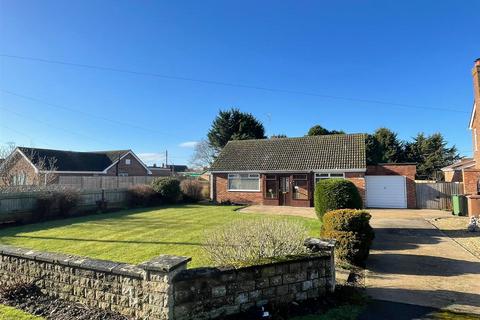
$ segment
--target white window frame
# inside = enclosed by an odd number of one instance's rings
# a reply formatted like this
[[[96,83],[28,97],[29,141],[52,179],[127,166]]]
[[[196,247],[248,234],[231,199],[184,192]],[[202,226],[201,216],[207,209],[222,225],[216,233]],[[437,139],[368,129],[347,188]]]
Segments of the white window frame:
[[[345,172],[316,172],[314,176],[314,180],[315,186],[317,182],[318,183],[319,180],[333,178],[340,178],[344,179],[345,177]],[[341,177],[339,176],[333,176],[332,178],[332,175],[341,175],[339,174],[343,175]]]
[[[128,177],[129,176],[128,173],[122,172],[118,173],[118,176],[121,177]]]
[[[256,189],[230,189],[230,180],[234,178],[239,178],[241,174],[247,174],[245,173],[229,173],[227,179],[227,191],[232,192],[260,192],[261,190],[261,178],[259,173],[248,173],[248,178],[257,178],[258,180],[258,188]]]
[[[127,158],[126,160],[125,158],[125,164],[127,165],[131,165],[131,159]]]

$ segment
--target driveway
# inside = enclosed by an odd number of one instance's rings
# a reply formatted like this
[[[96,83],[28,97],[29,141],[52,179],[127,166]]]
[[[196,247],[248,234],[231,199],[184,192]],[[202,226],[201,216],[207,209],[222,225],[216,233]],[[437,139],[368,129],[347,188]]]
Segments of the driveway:
[[[463,248],[432,225],[428,220],[449,215],[449,213],[435,210],[410,210],[370,209],[372,216],[371,223],[375,230],[376,236],[367,264],[366,281],[367,293],[374,299],[438,308],[470,313],[480,313],[480,260]]]

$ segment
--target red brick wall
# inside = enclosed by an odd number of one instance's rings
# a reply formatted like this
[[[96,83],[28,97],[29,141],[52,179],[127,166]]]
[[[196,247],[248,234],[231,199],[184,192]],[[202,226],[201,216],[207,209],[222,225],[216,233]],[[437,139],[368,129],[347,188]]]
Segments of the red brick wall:
[[[366,200],[365,197],[365,173],[361,172],[360,173],[356,172],[354,173],[345,173],[345,178],[355,184],[362,198],[364,205]]]
[[[29,185],[38,184],[41,177],[36,173],[33,167],[22,155],[17,152],[13,156],[12,158],[8,159],[8,163],[5,163],[5,172],[1,174],[2,178],[0,181],[0,185],[8,185],[11,183],[3,180],[10,180],[11,177],[18,174],[22,172],[26,174],[26,184]]]
[[[475,168],[480,169],[480,114],[479,116],[480,108],[480,61],[477,60],[472,71],[474,92],[474,97],[476,105],[476,112],[474,118],[472,122],[472,142],[474,159],[476,160]],[[475,145],[475,133],[477,136],[477,148]]]
[[[382,165],[367,166],[367,170],[366,175],[400,175],[406,177],[407,201],[407,208],[416,208],[416,195],[415,186],[416,164],[380,164]]]
[[[480,169],[466,169],[464,170],[463,171],[463,175],[464,193],[467,194],[477,194],[477,182],[480,178]]]
[[[228,174],[213,174],[214,201],[221,202],[230,201],[234,203],[245,204],[263,204],[263,180],[261,177],[260,188],[260,192],[246,192],[228,191]]]
[[[147,175],[147,171],[143,165],[133,156],[129,153],[128,155],[121,159],[118,165],[118,170],[119,174],[122,173],[126,173],[130,176],[143,176]],[[117,167],[117,165],[116,164],[107,171],[107,175],[116,175]],[[126,165],[126,159],[130,159],[131,162],[130,165]]]

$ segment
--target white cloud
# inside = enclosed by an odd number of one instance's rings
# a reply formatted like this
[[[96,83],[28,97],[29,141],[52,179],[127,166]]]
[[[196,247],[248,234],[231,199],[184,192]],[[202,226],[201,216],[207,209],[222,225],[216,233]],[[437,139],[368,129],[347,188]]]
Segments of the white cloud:
[[[194,148],[198,143],[198,141],[188,141],[181,143],[179,146],[183,148]]]
[[[139,153],[138,156],[142,161],[149,164],[154,163],[160,164],[165,161],[165,154],[163,153]]]

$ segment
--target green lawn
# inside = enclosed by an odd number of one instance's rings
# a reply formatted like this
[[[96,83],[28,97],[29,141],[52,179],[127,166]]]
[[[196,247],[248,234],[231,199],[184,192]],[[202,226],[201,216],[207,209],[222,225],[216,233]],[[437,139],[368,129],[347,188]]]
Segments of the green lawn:
[[[42,320],[43,318],[31,315],[20,310],[10,307],[4,305],[0,305],[0,320]]]
[[[0,243],[41,250],[66,253],[96,258],[136,264],[150,259],[161,254],[183,255],[193,257],[189,267],[208,266],[208,261],[203,253],[201,244],[206,230],[217,227],[238,219],[259,219],[263,217],[271,219],[280,219],[285,217],[257,214],[237,213],[234,206],[190,205],[179,205],[149,209],[126,210],[108,214],[93,215],[9,228],[0,231]],[[319,234],[320,224],[319,220],[297,217],[286,217],[291,220],[302,221],[309,228],[311,235],[315,236]]]

